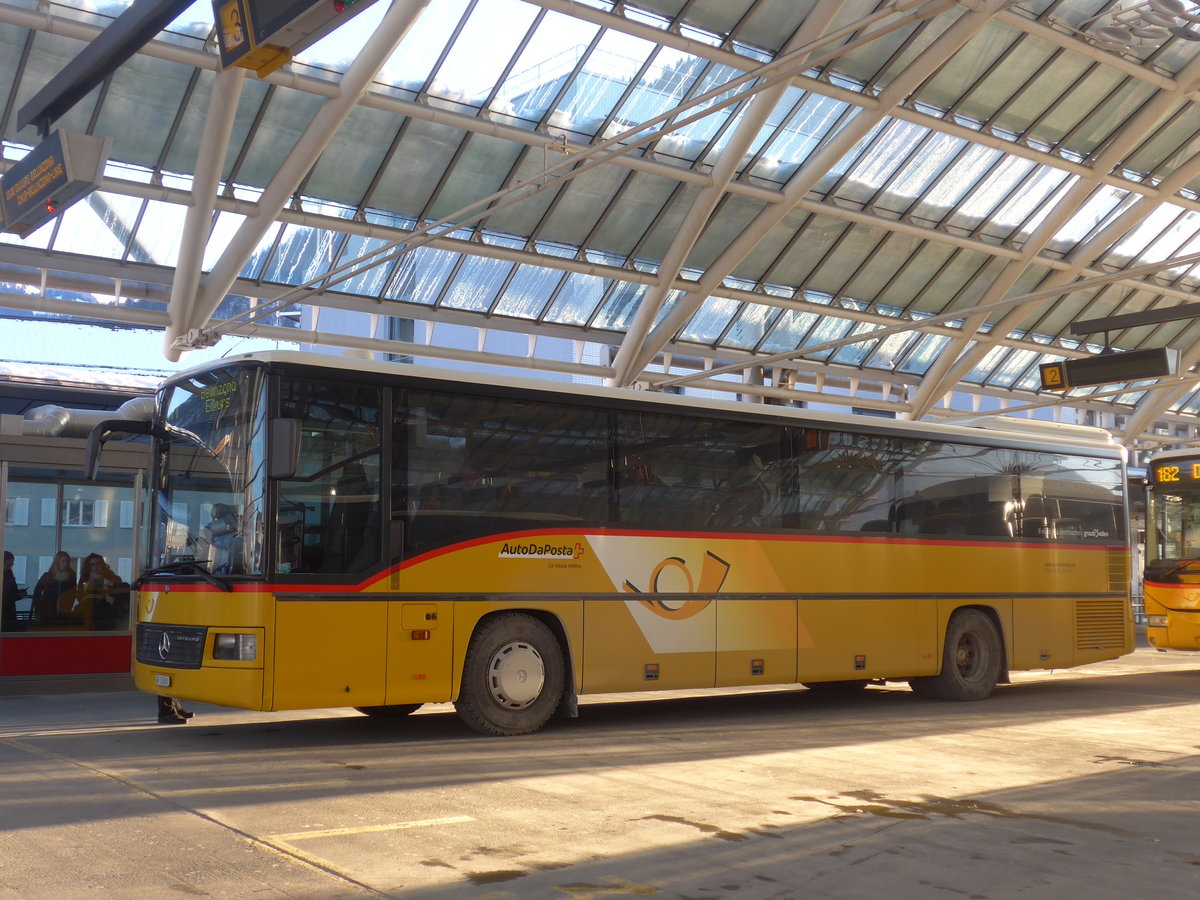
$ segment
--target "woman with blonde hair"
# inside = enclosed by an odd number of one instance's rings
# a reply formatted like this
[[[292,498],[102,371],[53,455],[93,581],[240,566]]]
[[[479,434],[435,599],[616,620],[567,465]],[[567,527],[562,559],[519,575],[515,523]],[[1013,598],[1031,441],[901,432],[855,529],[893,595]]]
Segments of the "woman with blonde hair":
[[[128,615],[129,585],[121,580],[119,575],[111,569],[101,554],[93,552],[85,558],[81,572],[75,610],[76,615],[82,615],[85,626],[101,629],[111,629],[117,626],[120,615]]]
[[[64,549],[55,554],[48,570],[40,576],[33,593],[33,611],[35,619],[41,623],[52,623],[60,620],[70,612],[76,593],[76,574],[71,564],[71,556]]]

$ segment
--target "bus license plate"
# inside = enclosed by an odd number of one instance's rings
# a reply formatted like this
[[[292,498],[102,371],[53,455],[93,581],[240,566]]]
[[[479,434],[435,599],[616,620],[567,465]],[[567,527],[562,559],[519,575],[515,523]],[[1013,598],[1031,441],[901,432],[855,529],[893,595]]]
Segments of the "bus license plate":
[[[171,676],[164,674],[156,674],[154,678],[155,685],[161,687],[170,687],[171,683]]]

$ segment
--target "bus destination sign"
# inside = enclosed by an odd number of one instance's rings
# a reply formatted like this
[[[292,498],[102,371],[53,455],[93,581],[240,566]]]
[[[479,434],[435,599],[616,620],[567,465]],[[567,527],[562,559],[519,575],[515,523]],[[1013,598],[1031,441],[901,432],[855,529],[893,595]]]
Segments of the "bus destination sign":
[[[1150,479],[1153,484],[1169,484],[1192,483],[1200,482],[1200,462],[1183,461],[1178,463],[1167,462],[1157,463],[1150,468]]]
[[[0,178],[0,199],[2,203],[3,230],[24,239],[69,206],[95,189],[109,154],[111,139],[57,130],[31,151]]]
[[[205,412],[214,415],[219,415],[229,410],[232,406],[232,399],[238,392],[238,382],[229,381],[207,386],[201,388],[200,393],[204,403]]]

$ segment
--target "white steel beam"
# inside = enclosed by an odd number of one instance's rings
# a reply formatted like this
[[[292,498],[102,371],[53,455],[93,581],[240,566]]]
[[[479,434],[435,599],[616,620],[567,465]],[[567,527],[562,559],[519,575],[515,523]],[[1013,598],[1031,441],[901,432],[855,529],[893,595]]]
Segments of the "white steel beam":
[[[1160,391],[1148,391],[1133,414],[1129,416],[1119,436],[1119,441],[1126,446],[1131,446],[1138,441],[1144,439],[1144,432],[1153,427],[1156,421],[1163,417],[1170,407],[1196,389],[1196,379],[1193,378],[1186,382]],[[1197,361],[1198,354],[1194,348],[1186,354],[1181,354],[1180,363],[1181,372],[1188,371]]]
[[[945,350],[929,371],[913,401],[912,416],[918,419],[929,413],[943,394],[950,390],[981,361],[996,340],[1005,336],[1029,314],[1031,306],[1021,305],[1006,312],[1000,321],[986,335],[980,330],[987,321],[987,315],[974,316],[964,323],[963,336]],[[1098,187],[1097,179],[1080,179],[1071,187],[1024,244],[1020,258],[1010,263],[989,286],[979,303],[984,304],[1003,297],[1039,256],[1065,223],[1084,205]],[[1093,258],[1121,237],[1156,208],[1159,202],[1140,195],[1129,208],[1090,239],[1074,249],[1061,268],[1046,279],[1043,286],[1065,285],[1078,276]],[[1139,110],[1099,154],[1093,167],[1095,173],[1107,172],[1119,166],[1127,156],[1179,102],[1178,94],[1161,91]],[[1161,182],[1158,187],[1161,196],[1173,196],[1200,172],[1200,157],[1194,157]],[[1200,57],[1187,65],[1176,85],[1187,84],[1200,77]]]
[[[575,0],[524,0],[537,5],[641,37],[723,65],[748,71],[760,65],[759,61],[673,33],[645,26],[632,20],[578,4]],[[536,147],[546,146],[545,136],[539,133],[369,90],[359,101],[362,106]],[[1092,175],[1089,167],[1018,142],[902,106],[890,110],[893,117],[1075,174]],[[1039,38],[1053,41],[1069,51],[1100,62],[1169,92],[1182,91],[1178,81],[1019,15],[1006,10],[996,18]],[[20,8],[0,2],[0,22],[89,42],[103,30],[97,26]],[[142,47],[141,54],[211,71],[220,69],[217,56],[157,39]],[[262,80],[273,85],[329,98],[338,96],[337,83],[302,74],[302,67],[292,66],[274,72]],[[688,168],[635,156],[615,158],[615,165],[694,183],[707,183],[708,175]],[[870,110],[880,107],[875,97],[800,75],[792,79],[793,86]],[[1102,181],[1129,191],[1157,196],[1154,184],[1127,179],[1119,173],[1100,174]],[[728,188],[733,193],[778,200],[777,192],[734,181]],[[1200,210],[1200,203],[1179,197],[1181,205]],[[587,145],[567,144],[572,153],[587,150]]]
[[[644,295],[621,343],[613,363],[618,376],[625,372],[645,339],[656,315],[672,289],[688,256],[705,227],[709,224],[714,210],[728,187],[749,148],[765,124],[771,112],[790,86],[784,82],[753,96],[713,169],[710,182],[697,194],[683,218],[685,224],[675,236],[663,257],[656,282]],[[783,54],[794,53],[807,45],[812,50],[839,8],[837,4],[828,3],[817,6],[805,20],[800,30],[783,50]],[[798,52],[793,71],[799,72],[808,67],[810,55]]]
[[[1021,250],[865,212],[807,199],[797,202],[794,208],[884,231],[893,232],[1006,260],[1021,260]],[[433,237],[427,245],[433,248],[546,267],[554,270],[621,279],[634,283],[653,284],[657,276],[634,269],[608,266],[570,257],[562,257],[451,238]],[[412,232],[369,222],[285,208],[276,216],[279,222],[392,242],[403,242]],[[193,202],[190,191],[107,176],[100,181],[99,190],[117,195],[189,206]],[[111,260],[67,254],[51,254],[49,259],[62,261],[54,266],[65,272],[90,272],[111,270]],[[795,302],[771,294],[750,292],[719,286],[710,295],[790,308]],[[1121,281],[1132,289],[1151,291],[1166,298],[1189,302],[1196,299],[1193,291],[1138,280],[1134,275]],[[0,246],[0,258],[41,268],[47,263],[47,254],[11,244]],[[215,210],[244,216],[254,214],[256,203],[222,195],[216,199]],[[168,269],[123,262],[133,270],[132,278],[154,278],[153,271],[164,273],[155,283],[171,283]],[[1067,270],[1072,264],[1060,258],[1047,255],[1036,257],[1031,264],[1053,270]],[[244,289],[266,298],[276,296],[285,289],[257,287]],[[1190,209],[1189,199],[1176,194],[1171,203]],[[694,282],[678,281],[676,289],[694,288]],[[1085,269],[1083,276],[1105,274],[1099,269]],[[770,202],[784,202],[778,192],[771,191]],[[838,310],[838,314],[854,318],[853,310]],[[737,182],[730,184],[730,192],[739,193]],[[0,172],[11,165],[0,161]]]
[[[121,299],[150,300],[166,304],[170,301],[169,269],[124,263],[107,261],[109,268],[103,272],[93,263],[88,274],[66,272],[60,269],[33,269],[27,272],[25,267],[0,265],[0,280],[37,286],[99,294],[115,294]],[[349,311],[422,321],[428,319],[475,328],[480,322],[480,313],[415,304],[382,307],[376,299],[348,294],[328,293],[321,298],[323,306]],[[489,328],[523,334],[529,333],[579,342],[611,343],[612,333],[557,323],[535,323],[492,317],[486,320]],[[830,307],[805,301],[729,289],[720,294],[734,300],[817,314],[828,314]],[[676,346],[677,355],[711,360],[745,355],[746,365],[754,364],[753,351],[733,351],[681,343]],[[287,288],[239,279],[233,286],[233,293],[269,301]],[[959,336],[960,329],[936,319],[908,320],[900,331],[910,330],[950,337]],[[841,309],[838,314],[849,320],[883,327],[896,325],[894,318],[863,310]],[[76,305],[72,315],[104,321],[104,313],[111,305],[67,301]],[[1031,340],[1005,338],[1002,346],[1038,353],[1046,353],[1047,345]],[[843,341],[876,339],[878,335],[871,333]],[[873,377],[889,378],[885,370],[876,370]],[[616,277],[620,272],[606,271],[602,277]],[[36,263],[43,260],[27,256],[25,261]],[[18,307],[33,310],[36,306],[31,304]],[[728,371],[736,371],[740,363]]]
[[[52,298],[41,295],[31,295],[0,292],[0,306],[14,310],[53,314],[127,325],[158,329],[166,327],[166,313],[141,308],[116,305],[85,303],[78,301]]]
[[[615,383],[622,386],[632,383],[664,344],[687,322],[704,301],[753,248],[858,141],[983,27],[1003,4],[1003,0],[988,0],[979,10],[965,12],[950,26],[880,93],[878,109],[863,112],[847,125],[821,149],[814,153],[788,182],[783,193],[786,201],[759,213],[755,219],[710,265],[695,287],[679,300],[646,338],[616,364]]]
[[[1131,275],[1151,274],[1161,270],[1200,263],[1200,251],[1136,267],[1128,271],[1110,272],[1067,284],[1044,286],[1025,294],[993,300],[987,303],[936,315],[917,321],[906,321],[828,341],[754,358],[742,363],[734,363],[714,368],[705,375],[737,371],[749,365],[765,365],[797,359],[857,343],[876,340],[895,334],[916,330],[924,330],[936,324],[951,321],[965,316],[984,315],[995,311],[1038,302],[1078,290],[1088,289],[1118,282]],[[683,385],[695,381],[698,375],[666,376],[659,381],[664,385]],[[1045,352],[1048,345],[1040,344],[1035,347],[1040,352]]]
[[[177,329],[177,333],[168,335],[168,358],[178,360],[188,332],[202,328],[225,297],[246,261],[342,123],[366,91],[371,81],[427,4],[429,0],[392,0],[392,4],[382,18],[377,28],[361,49],[338,83],[338,96],[325,101],[260,196],[256,215],[244,220],[215,266],[203,279],[195,304],[190,307],[188,317]]]
[[[420,225],[404,240],[377,248],[364,256],[340,265],[283,295],[278,302],[302,302],[310,290],[320,291],[359,271],[364,271],[428,243],[441,231],[472,224],[538,193],[630,153],[642,145],[791,79],[794,69],[802,62],[813,62],[802,49],[780,56],[715,88],[710,89],[588,148],[579,159],[569,159],[549,166],[540,172],[503,188],[433,222]],[[916,7],[915,11],[885,22],[872,32],[858,39],[859,43],[868,43],[879,35],[934,15],[952,4],[952,0],[909,0],[869,19],[888,19],[891,13]],[[821,42],[832,41],[854,34],[868,20],[862,20],[825,36]],[[199,342],[211,340],[212,335],[197,332],[188,339]]]
[[[891,380],[885,372],[869,373],[880,380],[865,381],[860,370],[848,369],[844,374],[821,363],[806,368],[801,360],[796,387],[760,386],[714,378],[709,371],[697,372],[688,382],[699,388],[734,394],[749,394],[792,402],[799,401],[901,412],[909,407],[901,397],[890,399],[910,383]],[[416,342],[406,342],[276,326],[239,326],[230,334],[288,343],[311,344],[357,351],[398,354],[474,364],[499,365],[520,370],[568,374],[605,380],[611,373],[611,367],[584,364],[578,359],[568,361],[508,356]],[[157,329],[165,327],[166,313],[147,310],[0,292],[0,304],[12,309],[45,312]],[[1018,412],[1060,404],[1111,411],[1111,407],[1099,404],[1099,399],[1129,391],[1125,387],[1119,391],[1099,392],[1085,397],[1027,402],[1010,410]],[[1195,376],[1148,389],[1152,392],[1176,389],[1183,393],[1195,389]],[[1152,440],[1154,434],[1127,429],[1123,442],[1130,446]],[[1012,393],[976,385],[972,389],[978,397],[1013,398]],[[679,381],[678,377],[647,373],[646,383],[659,387]],[[753,368],[759,361],[749,357],[739,368]],[[1166,415],[1169,421],[1190,422],[1190,417]],[[860,383],[856,392],[846,387],[855,379]],[[676,347],[674,351],[690,355],[690,348]],[[948,413],[950,422],[960,414]],[[832,393],[830,388],[847,392]]]
[[[229,144],[246,70],[240,67],[232,67],[216,75],[201,137],[198,145],[191,188],[192,204],[187,207],[168,311],[168,323],[165,331],[164,354],[170,359],[174,340],[181,335],[194,315],[204,253],[212,225],[223,163]]]

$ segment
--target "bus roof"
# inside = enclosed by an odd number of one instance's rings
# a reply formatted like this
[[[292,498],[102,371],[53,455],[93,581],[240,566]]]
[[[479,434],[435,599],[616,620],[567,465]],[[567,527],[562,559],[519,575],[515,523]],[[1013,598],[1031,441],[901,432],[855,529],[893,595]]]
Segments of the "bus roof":
[[[698,412],[720,412],[743,418],[770,418],[795,421],[799,425],[838,427],[869,432],[910,436],[918,435],[987,443],[1001,442],[1043,448],[1086,450],[1106,456],[1124,456],[1125,452],[1108,431],[1095,427],[1007,417],[1001,422],[983,417],[945,424],[852,415],[781,406],[773,406],[599,386],[583,383],[492,374],[487,372],[485,386],[560,395],[566,398],[586,397],[622,403],[654,403]],[[301,366],[355,373],[412,378],[461,387],[464,377],[478,373],[342,355],[288,350],[272,350],[237,354],[181,371],[166,381],[166,385],[196,374],[239,363],[255,362],[267,365]]]
[[[1180,459],[1193,459],[1200,458],[1200,447],[1154,451],[1150,456],[1150,462],[1159,462]]]

